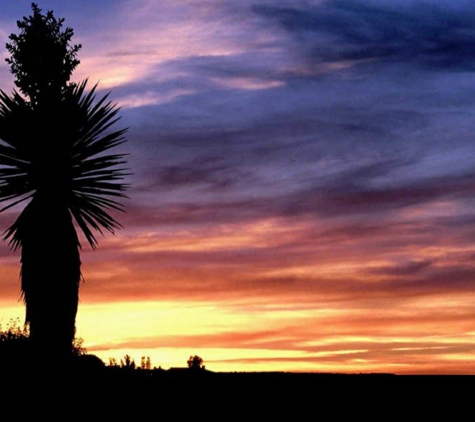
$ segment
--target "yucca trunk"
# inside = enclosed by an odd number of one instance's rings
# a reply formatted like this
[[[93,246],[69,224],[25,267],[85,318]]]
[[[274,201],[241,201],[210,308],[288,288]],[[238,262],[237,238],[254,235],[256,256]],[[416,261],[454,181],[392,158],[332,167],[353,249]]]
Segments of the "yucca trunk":
[[[20,217],[21,257],[21,287],[26,307],[26,320],[30,329],[30,338],[38,356],[61,360],[70,356],[75,333],[75,322],[78,305],[78,293],[81,274],[78,238],[71,216],[67,208],[58,203],[54,198],[36,196],[27,206]]]

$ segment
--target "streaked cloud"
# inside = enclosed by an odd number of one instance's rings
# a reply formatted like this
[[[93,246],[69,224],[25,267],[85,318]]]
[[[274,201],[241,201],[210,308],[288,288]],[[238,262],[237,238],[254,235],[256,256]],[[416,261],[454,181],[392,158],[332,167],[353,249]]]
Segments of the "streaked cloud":
[[[230,1],[87,1],[71,5],[51,0],[40,6],[57,10],[75,30],[77,42],[83,43],[76,79],[88,78],[122,107],[121,125],[128,126],[129,164],[133,172],[126,214],[116,216],[125,229],[100,239],[97,252],[84,249],[79,328],[89,350],[104,358],[131,353],[153,356],[155,365],[182,367],[190,354],[201,354],[210,370],[254,369],[418,373],[473,373],[475,246],[473,115],[475,8],[471,2],[377,1],[336,0]],[[8,315],[20,310],[17,255],[0,244],[2,307]],[[13,29],[14,20],[28,12],[29,3],[11,5],[1,1],[7,11],[0,22],[0,42]],[[9,91],[13,85],[6,66],[0,66],[0,88]],[[14,213],[0,215],[0,228],[12,223]]]

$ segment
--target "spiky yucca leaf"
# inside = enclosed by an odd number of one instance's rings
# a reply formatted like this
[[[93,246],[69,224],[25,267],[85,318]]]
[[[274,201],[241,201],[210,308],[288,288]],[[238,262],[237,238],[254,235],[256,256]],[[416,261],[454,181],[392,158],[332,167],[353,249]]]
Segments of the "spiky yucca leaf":
[[[112,232],[122,226],[108,213],[112,210],[124,211],[119,199],[124,198],[127,185],[122,182],[126,174],[124,155],[108,152],[113,148],[123,143],[126,129],[112,131],[111,127],[119,120],[117,116],[119,108],[108,100],[108,94],[96,100],[96,85],[86,93],[87,80],[72,88],[59,104],[50,104],[42,109],[36,109],[15,91],[10,96],[0,90],[0,166],[0,202],[8,202],[1,212],[24,201],[34,198],[46,198],[54,207],[67,207],[92,248],[96,248],[97,240],[93,232],[105,230]],[[21,216],[5,231],[4,237],[14,249],[22,245],[22,239],[18,229],[21,224]]]

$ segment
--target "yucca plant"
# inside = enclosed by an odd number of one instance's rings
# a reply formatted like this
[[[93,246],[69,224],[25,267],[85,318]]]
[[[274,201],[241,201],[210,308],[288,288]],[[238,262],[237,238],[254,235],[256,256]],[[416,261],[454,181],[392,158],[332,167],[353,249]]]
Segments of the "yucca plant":
[[[96,85],[87,92],[87,80],[79,84],[69,83],[69,77],[79,62],[75,57],[80,46],[68,47],[73,33],[71,29],[61,30],[63,19],[57,20],[51,11],[44,16],[36,4],[32,4],[33,15],[18,22],[21,34],[9,36],[13,44],[6,44],[12,56],[7,59],[20,92],[14,90],[10,95],[0,90],[0,202],[6,202],[0,212],[10,209],[19,211],[18,217],[4,233],[3,239],[9,242],[12,249],[21,251],[21,290],[26,308],[25,322],[29,325],[30,339],[38,352],[70,356],[72,351],[81,277],[80,244],[77,228],[81,230],[90,246],[95,249],[98,242],[94,232],[113,231],[121,226],[112,215],[112,211],[125,211],[118,201],[125,196],[126,185],[123,181],[126,174],[124,154],[111,153],[111,149],[123,143],[126,129],[111,130],[118,119],[119,108],[108,100],[108,94],[96,99]],[[50,73],[44,71],[45,60],[53,61],[57,66],[46,66]]]

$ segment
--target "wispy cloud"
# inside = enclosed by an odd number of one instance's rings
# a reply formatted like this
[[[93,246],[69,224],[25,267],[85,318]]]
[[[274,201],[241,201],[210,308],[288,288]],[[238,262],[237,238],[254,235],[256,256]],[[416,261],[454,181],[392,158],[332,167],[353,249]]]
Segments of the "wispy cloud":
[[[473,70],[474,65],[471,52],[475,43],[475,31],[473,27],[474,11],[469,2],[462,2],[455,7],[447,2],[440,2],[433,4],[426,2],[405,2],[396,4],[372,1],[363,3],[353,0],[336,0],[302,7],[257,5],[252,9],[257,14],[274,20],[293,36],[295,44],[317,61],[373,61],[387,63],[403,63],[420,65],[441,70]]]
[[[80,288],[85,313],[84,337],[93,332],[93,350],[105,357],[112,351],[119,353],[130,347],[168,356],[198,346],[217,367],[243,368],[268,362],[268,367],[331,370],[474,372],[467,366],[473,343],[474,267],[475,247],[473,112],[475,8],[471,2],[373,1],[340,0],[300,1],[135,1],[83,2],[72,5],[57,1],[46,1],[42,8],[61,11],[83,45],[75,80],[88,77],[121,106],[122,125],[129,127],[127,149],[132,175],[126,214],[116,216],[125,229],[100,239],[98,251],[82,250],[84,281]],[[4,245],[0,251],[2,296],[19,307],[17,257]],[[138,335],[121,332],[113,322],[129,329],[137,315],[148,324]],[[110,338],[98,331],[95,309],[108,315]],[[0,66],[0,88],[9,90],[13,83],[6,66]],[[0,40],[14,27],[7,14],[0,25]],[[8,227],[15,215],[0,216],[0,226]],[[167,302],[180,311],[158,315]],[[169,316],[168,325],[154,321]]]

